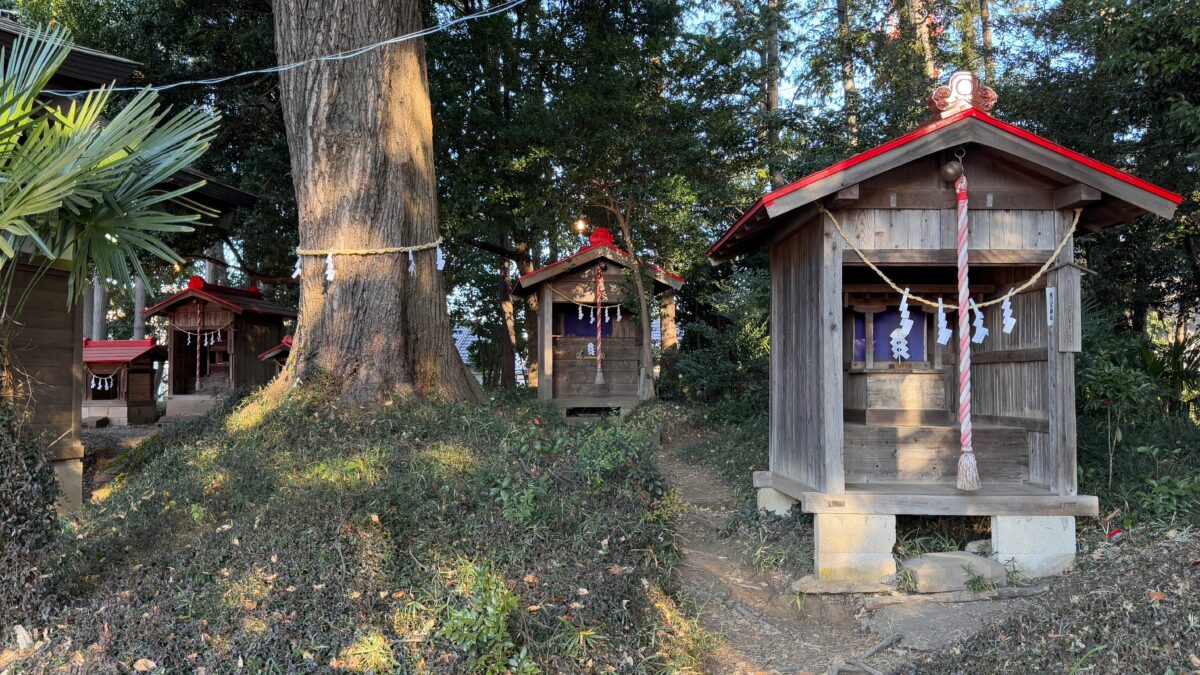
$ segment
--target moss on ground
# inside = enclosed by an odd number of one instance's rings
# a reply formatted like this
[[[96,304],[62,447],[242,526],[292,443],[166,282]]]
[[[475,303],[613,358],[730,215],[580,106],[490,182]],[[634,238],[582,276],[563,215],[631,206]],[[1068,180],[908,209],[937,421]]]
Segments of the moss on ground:
[[[108,499],[85,510],[61,546],[42,616],[24,619],[49,637],[15,669],[64,666],[78,672],[125,672],[141,658],[169,671],[282,672],[325,670],[424,672],[673,672],[697,665],[696,630],[663,591],[674,560],[671,506],[652,460],[659,424],[653,411],[628,420],[573,430],[530,402],[445,407],[396,401],[370,408],[332,404],[320,387],[309,384],[276,405],[257,399],[170,430],[134,451]]]

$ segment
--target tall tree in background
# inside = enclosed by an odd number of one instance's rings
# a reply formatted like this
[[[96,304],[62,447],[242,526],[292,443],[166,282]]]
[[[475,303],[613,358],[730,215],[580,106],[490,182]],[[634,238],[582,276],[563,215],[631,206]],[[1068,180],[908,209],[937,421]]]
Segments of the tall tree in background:
[[[431,112],[422,39],[411,39],[348,60],[311,64],[282,73],[280,80],[300,222],[300,247],[307,250],[353,249],[364,250],[429,244],[439,238]],[[296,344],[284,382],[324,372],[350,398],[370,398],[393,393],[457,400],[478,398],[478,387],[453,347],[442,274],[436,268],[433,248],[416,252],[414,273],[408,274],[408,257],[395,254],[343,255],[332,258],[336,276],[327,282],[321,257],[307,257],[303,270]],[[276,46],[281,63],[344,51],[422,29],[419,0],[343,0],[316,4],[301,0],[274,0]]]

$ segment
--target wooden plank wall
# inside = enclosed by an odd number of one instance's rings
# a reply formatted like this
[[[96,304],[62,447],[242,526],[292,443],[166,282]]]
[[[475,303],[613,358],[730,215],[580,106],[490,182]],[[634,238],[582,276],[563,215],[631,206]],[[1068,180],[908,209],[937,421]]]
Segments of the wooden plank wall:
[[[1050,487],[1058,495],[1077,495],[1077,464],[1074,368],[1074,353],[1080,350],[1081,304],[1079,270],[1068,265],[1073,262],[1074,247],[1072,241],[1065,246],[1056,263],[1058,267],[1049,274],[1045,283],[1056,288],[1056,316],[1054,329],[1048,331],[1047,368],[1048,374],[1046,386],[1049,412],[1049,432],[1046,448],[1046,462]],[[1072,222],[1073,212],[1058,212],[1056,221],[1059,236],[1065,236]]]
[[[844,493],[842,400],[842,261],[840,240],[826,216],[802,225],[794,234],[771,247],[772,321],[771,340],[770,471],[827,493]]]
[[[12,341],[13,356],[18,368],[32,381],[33,415],[30,426],[34,430],[57,440],[47,450],[48,457],[54,460],[79,459],[84,455],[79,435],[84,385],[82,359],[82,325],[77,312],[67,304],[68,293],[66,273],[53,271],[46,274],[33,291],[24,311],[17,319],[23,326]],[[32,275],[23,264],[18,269],[14,287],[21,290]]]
[[[955,248],[957,232],[957,215],[954,209],[854,209],[836,214],[848,237],[852,239],[861,250],[930,250]],[[1011,250],[1052,251],[1056,243],[1052,221],[1048,222],[1041,211],[1003,210],[981,210],[971,210],[970,247],[975,250],[994,249]]]
[[[246,313],[239,316],[234,321],[232,353],[232,364],[233,386],[237,388],[262,386],[273,379],[278,369],[272,361],[263,362],[257,358],[259,354],[279,344],[284,337],[283,320],[278,317]]]

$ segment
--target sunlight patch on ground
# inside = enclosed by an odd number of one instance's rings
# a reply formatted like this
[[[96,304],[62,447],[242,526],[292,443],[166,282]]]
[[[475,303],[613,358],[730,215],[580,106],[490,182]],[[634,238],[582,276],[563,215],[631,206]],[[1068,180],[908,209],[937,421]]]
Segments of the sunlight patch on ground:
[[[453,442],[442,442],[423,449],[419,452],[419,457],[429,463],[433,469],[436,477],[440,479],[448,479],[460,476],[479,465],[479,459],[474,450],[462,444]]]
[[[337,658],[330,663],[331,667],[358,672],[384,672],[399,666],[399,662],[387,638],[380,631],[373,631],[360,638],[340,652]]]
[[[311,466],[300,476],[303,480],[314,483],[321,482],[330,483],[342,488],[376,485],[384,475],[384,452],[382,448],[372,446],[351,455],[331,459]]]

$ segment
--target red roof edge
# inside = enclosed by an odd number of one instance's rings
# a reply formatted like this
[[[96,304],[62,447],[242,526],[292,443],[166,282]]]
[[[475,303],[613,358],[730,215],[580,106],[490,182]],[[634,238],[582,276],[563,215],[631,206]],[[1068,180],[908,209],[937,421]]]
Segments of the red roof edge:
[[[290,351],[293,343],[293,336],[284,336],[282,342],[272,347],[258,355],[258,359],[262,360],[271,356],[285,348]]]
[[[518,281],[535,275],[559,265],[566,263],[591,250],[598,248],[606,248],[615,252],[624,257],[631,258],[633,257],[627,252],[609,244],[591,244],[581,248],[571,255],[520,276]],[[682,283],[686,282],[684,278],[668,271],[648,262],[642,261],[642,264],[647,266],[667,276],[677,280]]]
[[[969,107],[948,116],[926,123],[906,134],[818,171],[760,197],[707,251],[705,255],[712,256],[756,213],[781,197],[868,160],[910,143],[922,137],[968,118],[974,118],[1077,162],[1179,205],[1184,200],[1182,196],[1099,161],[1064,147],[1038,135],[997,119],[976,107]]]

